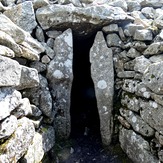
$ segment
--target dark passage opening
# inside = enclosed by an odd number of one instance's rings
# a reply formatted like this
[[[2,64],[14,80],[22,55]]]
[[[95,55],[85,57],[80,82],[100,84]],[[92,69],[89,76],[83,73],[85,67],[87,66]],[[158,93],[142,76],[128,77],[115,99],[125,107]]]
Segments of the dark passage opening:
[[[74,37],[73,40],[74,53],[73,60],[73,72],[74,78],[72,86],[71,97],[71,106],[70,110],[71,120],[71,137],[77,137],[81,136],[86,135],[90,136],[91,135],[100,137],[100,123],[98,111],[97,107],[97,103],[95,93],[94,84],[91,77],[91,72],[90,68],[91,65],[89,59],[89,53],[94,41],[95,35],[93,35],[90,37],[85,39],[81,39]]]

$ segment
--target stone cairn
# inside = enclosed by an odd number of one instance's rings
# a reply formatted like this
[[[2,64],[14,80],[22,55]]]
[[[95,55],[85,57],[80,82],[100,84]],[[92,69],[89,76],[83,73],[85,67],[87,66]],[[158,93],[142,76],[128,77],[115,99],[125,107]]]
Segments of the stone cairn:
[[[95,89],[100,118],[100,125],[102,140],[104,145],[110,145],[113,133],[117,132],[119,135],[119,141],[122,148],[128,156],[133,162],[154,163],[163,162],[163,63],[163,0],[0,0],[0,112],[0,163],[22,162],[39,163],[47,153],[51,151],[55,144],[55,135],[64,138],[68,138],[71,130],[70,103],[71,88],[73,79],[72,67],[73,59],[73,35],[80,37],[88,37],[92,34],[97,33],[92,47],[90,50],[91,74],[95,85]],[[119,124],[115,125],[115,120],[119,120]],[[114,99],[120,99],[120,105],[119,101]]]

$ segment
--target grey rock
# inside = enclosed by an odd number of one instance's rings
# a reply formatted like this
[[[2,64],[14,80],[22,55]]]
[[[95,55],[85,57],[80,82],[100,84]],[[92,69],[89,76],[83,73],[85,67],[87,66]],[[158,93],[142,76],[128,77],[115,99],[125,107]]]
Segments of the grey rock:
[[[159,163],[159,161],[155,156],[154,157],[150,151],[150,147],[148,142],[141,137],[141,136],[137,134],[133,131],[122,128],[120,131],[119,138],[120,143],[123,150],[133,162],[138,163],[142,162],[145,163]]]
[[[142,53],[145,55],[154,55],[159,54],[163,52],[163,42],[156,42],[151,44],[150,44],[147,49]]]
[[[50,82],[50,84],[52,88],[52,90],[56,92],[55,99],[55,103],[57,103],[58,108],[56,108],[57,115],[55,119],[56,127],[56,134],[64,138],[68,137],[70,133],[70,98],[72,82],[73,78],[72,67],[73,49],[72,40],[72,32],[70,28],[62,33],[62,35],[58,36],[55,40],[54,45],[55,43],[54,48],[56,55],[53,60],[49,63],[47,70],[47,78]]]
[[[50,30],[46,32],[46,35],[51,38],[55,39],[57,37],[62,34],[62,31],[52,30]]]
[[[144,136],[149,137],[153,136],[155,133],[154,129],[152,128],[145,122],[143,120],[140,116],[136,114],[132,111],[124,109],[120,109],[121,116],[123,116],[131,125],[135,131],[139,133]]]
[[[31,1],[28,1],[24,2],[13,7],[4,12],[5,15],[14,23],[24,30],[30,33],[32,33],[33,29],[36,27],[37,23],[35,19],[35,16],[32,2]]]
[[[122,71],[117,73],[117,77],[122,78],[126,78],[131,79],[129,78],[134,78],[135,74],[135,71]]]
[[[161,54],[157,54],[159,55],[155,55],[149,58],[149,60],[153,63],[159,62],[163,61],[163,55]]]
[[[163,106],[163,95],[159,95],[154,93],[151,93],[151,98],[154,99],[155,102]]]
[[[142,56],[135,58],[135,62],[134,69],[135,71],[140,73],[144,73],[145,71],[151,63],[149,59],[145,58],[142,54]]]
[[[27,150],[29,146],[32,142],[35,132],[35,131],[34,127],[32,123],[28,118],[24,117],[18,120],[18,127],[14,133],[14,136],[10,137],[6,143],[2,144],[1,145],[1,149],[3,149],[1,154],[0,161],[3,162],[3,158],[5,158],[6,157],[8,162],[16,161],[16,162],[24,155]]]
[[[0,139],[9,137],[12,133],[13,135],[13,133],[16,129],[18,125],[17,124],[17,118],[14,116],[12,115],[10,116],[4,120],[0,123]]]
[[[48,55],[44,55],[41,59],[41,62],[47,64],[51,61]]]
[[[131,125],[127,122],[129,121],[127,121],[121,116],[119,116],[117,117],[119,121],[125,128],[130,129]]]
[[[159,160],[162,161],[163,161],[163,150],[160,150],[158,153]]]
[[[141,55],[140,52],[139,52],[134,48],[130,48],[127,53],[127,55],[126,53],[127,57],[132,58],[132,59],[140,56]]]
[[[107,26],[104,26],[102,29],[103,32],[107,34],[110,33],[118,32],[118,25],[116,24],[111,24]]]
[[[49,5],[49,0],[33,0],[33,5],[34,9],[37,9],[47,5]]]
[[[133,21],[132,17],[128,16],[121,8],[109,6],[105,4],[103,5],[99,5],[82,8],[78,7],[74,7],[73,5],[53,5],[40,8],[36,11],[36,16],[38,21],[43,29],[46,30],[50,28],[55,29],[65,29],[70,28],[75,32],[73,33],[79,35],[84,36],[90,34],[100,28],[111,23],[111,22],[115,23],[121,20],[126,21]],[[84,26],[84,30],[83,32],[83,28]]]
[[[148,6],[149,7],[158,8],[162,7],[163,3],[163,1],[161,0],[150,0],[148,1],[144,0],[140,2],[141,6],[144,7]]]
[[[37,40],[41,42],[45,42],[45,38],[43,30],[42,31],[41,27],[37,26],[36,29],[35,35],[36,35]]]
[[[130,110],[134,111],[135,112],[139,112],[140,108],[139,104],[139,100],[138,96],[137,96],[134,94],[133,94],[126,92],[123,91],[122,93],[121,104],[125,107],[126,107]]]
[[[139,2],[137,1],[127,1],[128,11],[130,12],[135,11],[137,11],[141,10],[141,6]]]
[[[55,54],[54,50],[45,43],[42,43],[42,45],[45,49],[45,53],[48,54],[46,55],[52,59],[54,58],[56,54]],[[53,45],[54,47],[54,44]]]
[[[39,85],[39,79],[37,70],[33,68],[29,68],[25,66],[20,66],[21,68],[21,75],[19,83],[19,85],[15,87],[19,90],[21,90],[27,88],[31,88],[35,87]]]
[[[144,16],[149,19],[153,19],[155,14],[155,11],[153,7],[145,7],[140,11],[144,14],[142,15],[146,15]]]
[[[156,101],[151,101],[151,100],[147,102],[145,101],[140,101],[140,107],[142,108],[142,112],[141,110],[140,114],[143,120],[147,123],[153,128],[157,130],[160,134],[163,134],[163,129],[162,127],[163,123],[162,118],[163,120],[163,115],[162,111],[163,107],[155,102]]]
[[[30,63],[30,67],[35,69],[39,72],[37,73],[44,72],[45,71],[47,66],[45,65],[47,64],[42,64],[44,63],[37,61],[32,62]]]
[[[133,71],[134,69],[135,64],[135,60],[131,60],[129,61],[124,64],[124,68],[125,70],[129,70]]]
[[[48,38],[46,43],[48,44],[46,45],[53,49],[54,43],[54,39],[50,38]]]
[[[112,115],[113,104],[114,84],[114,78],[113,61],[112,50],[107,47],[104,37],[102,33],[103,32],[98,32],[95,39],[93,46],[91,48],[90,53],[91,71],[91,75],[94,83],[97,101],[97,105],[99,113],[100,119],[100,127],[102,140],[103,144],[108,145],[110,144],[111,140],[112,133],[113,128]]]
[[[145,86],[152,90],[154,93],[159,94],[163,94],[163,86],[162,82],[163,78],[163,72],[162,68],[163,62],[159,62],[151,64],[150,64],[146,70],[143,75],[143,79],[142,81],[144,82]]]
[[[16,86],[20,84],[21,72],[21,67],[18,62],[6,57],[0,56],[0,76],[1,76],[0,80],[0,84],[1,88],[3,86]]]
[[[109,3],[109,5],[116,7],[120,7],[121,8],[125,11],[127,11],[128,6],[127,5],[126,1],[124,0],[114,0],[114,1]]]
[[[163,135],[162,135],[157,132],[155,134],[156,139],[158,140],[161,145],[163,145]]]
[[[153,40],[153,35],[151,31],[146,29],[141,29],[143,30],[136,30],[134,37],[134,40],[145,41],[149,41]]]
[[[127,79],[126,80],[125,78],[124,83],[122,87],[123,90],[131,93],[135,93],[137,89],[137,86],[139,82],[135,80]]]
[[[37,117],[41,116],[42,114],[41,110],[37,107],[35,105],[31,105],[32,115],[32,116]]]
[[[0,45],[0,55],[12,58],[16,57],[15,56],[15,55],[14,51],[7,47],[2,45]]]
[[[5,118],[10,115],[10,112],[15,109],[15,108],[19,106],[21,98],[22,98],[21,93],[12,88],[11,88],[3,87],[5,88],[0,88],[0,108],[2,108],[4,109],[1,109],[0,116],[0,120],[4,119]]]
[[[3,14],[0,14],[0,31],[2,31],[6,33],[12,37],[16,43],[20,43],[24,41],[25,37],[25,34],[23,30],[12,22],[10,19]]]
[[[113,33],[114,34],[109,34],[106,36],[107,42],[108,47],[122,47],[123,45],[123,43],[119,36],[117,34]]]
[[[7,6],[11,6],[15,5],[15,0],[1,0],[4,5]]]

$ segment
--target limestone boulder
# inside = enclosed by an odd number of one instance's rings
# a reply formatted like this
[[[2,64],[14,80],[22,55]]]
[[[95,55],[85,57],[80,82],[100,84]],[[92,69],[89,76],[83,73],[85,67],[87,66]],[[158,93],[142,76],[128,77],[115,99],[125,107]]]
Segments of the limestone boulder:
[[[146,70],[145,71],[143,75],[143,82],[147,88],[148,88],[154,92],[154,93],[159,94],[163,94],[163,82],[162,84],[163,76],[163,62],[159,62],[151,64],[150,64]]]
[[[15,55],[14,51],[7,47],[2,45],[0,45],[0,55],[3,56],[10,57],[11,58],[15,57]]]
[[[35,17],[35,15],[32,2],[30,1],[26,1],[22,3],[15,6],[10,9],[9,9],[3,13],[11,20],[11,21],[24,30],[30,33],[32,33],[33,29],[36,27],[37,23]]]
[[[97,104],[100,120],[100,127],[103,144],[108,145],[110,144],[113,130],[113,123],[112,119],[113,119],[112,113],[113,107],[114,84],[114,75],[112,49],[108,48],[103,35],[102,32],[98,32],[96,35],[94,43],[90,50],[91,73],[91,76],[93,80],[95,89],[95,92],[97,100]]]
[[[16,162],[24,155],[27,150],[29,146],[32,142],[35,132],[34,126],[33,124],[28,118],[24,117],[18,120],[18,127],[14,133],[13,132],[13,136],[8,139],[5,143],[0,145],[1,153],[0,158],[0,162]]]
[[[111,22],[126,21],[133,21],[132,17],[128,16],[121,8],[117,7],[113,7],[105,4],[101,5],[97,5],[88,7],[80,8],[82,7],[75,7],[72,5],[59,5],[55,4],[57,5],[50,5],[40,8],[36,11],[36,17],[42,28],[45,30],[49,29],[49,28],[62,30],[65,29],[71,28],[74,32],[74,34],[84,36],[89,34],[106,25],[111,23]]]
[[[0,109],[1,107],[0,112],[0,120],[1,120],[5,118],[10,115],[11,111],[12,111],[17,107],[19,106],[21,98],[22,98],[21,93],[16,90],[12,88],[3,87],[5,88],[0,88]]]
[[[71,29],[68,29],[61,34],[61,35],[56,38],[54,44],[54,48],[56,55],[53,60],[49,63],[47,70],[47,77],[53,90],[53,96],[54,96],[56,100],[55,101],[56,111],[57,115],[55,119],[56,127],[56,131],[59,136],[66,138],[70,133],[70,98],[72,82],[73,78],[72,67],[73,49],[72,40],[72,33]]]
[[[139,162],[148,163],[159,163],[159,161],[150,151],[150,147],[148,142],[139,135],[134,132],[135,131],[124,129],[126,128],[122,128],[120,131],[119,140],[122,148],[131,160],[135,163],[141,163]]]

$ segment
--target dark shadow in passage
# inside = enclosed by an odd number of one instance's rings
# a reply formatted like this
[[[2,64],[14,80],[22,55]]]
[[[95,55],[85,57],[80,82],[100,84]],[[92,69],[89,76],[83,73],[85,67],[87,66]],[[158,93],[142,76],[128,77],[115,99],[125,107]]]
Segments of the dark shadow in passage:
[[[73,59],[73,72],[74,78],[72,86],[71,97],[71,106],[70,110],[71,120],[71,137],[79,137],[83,135],[84,135],[86,128],[88,128],[88,135],[95,135],[100,137],[100,123],[98,111],[97,106],[96,96],[95,95],[94,84],[91,77],[91,72],[90,67],[91,65],[89,59],[89,53],[94,41],[95,35],[85,39],[78,39],[74,37],[73,40],[73,47],[74,52]]]

